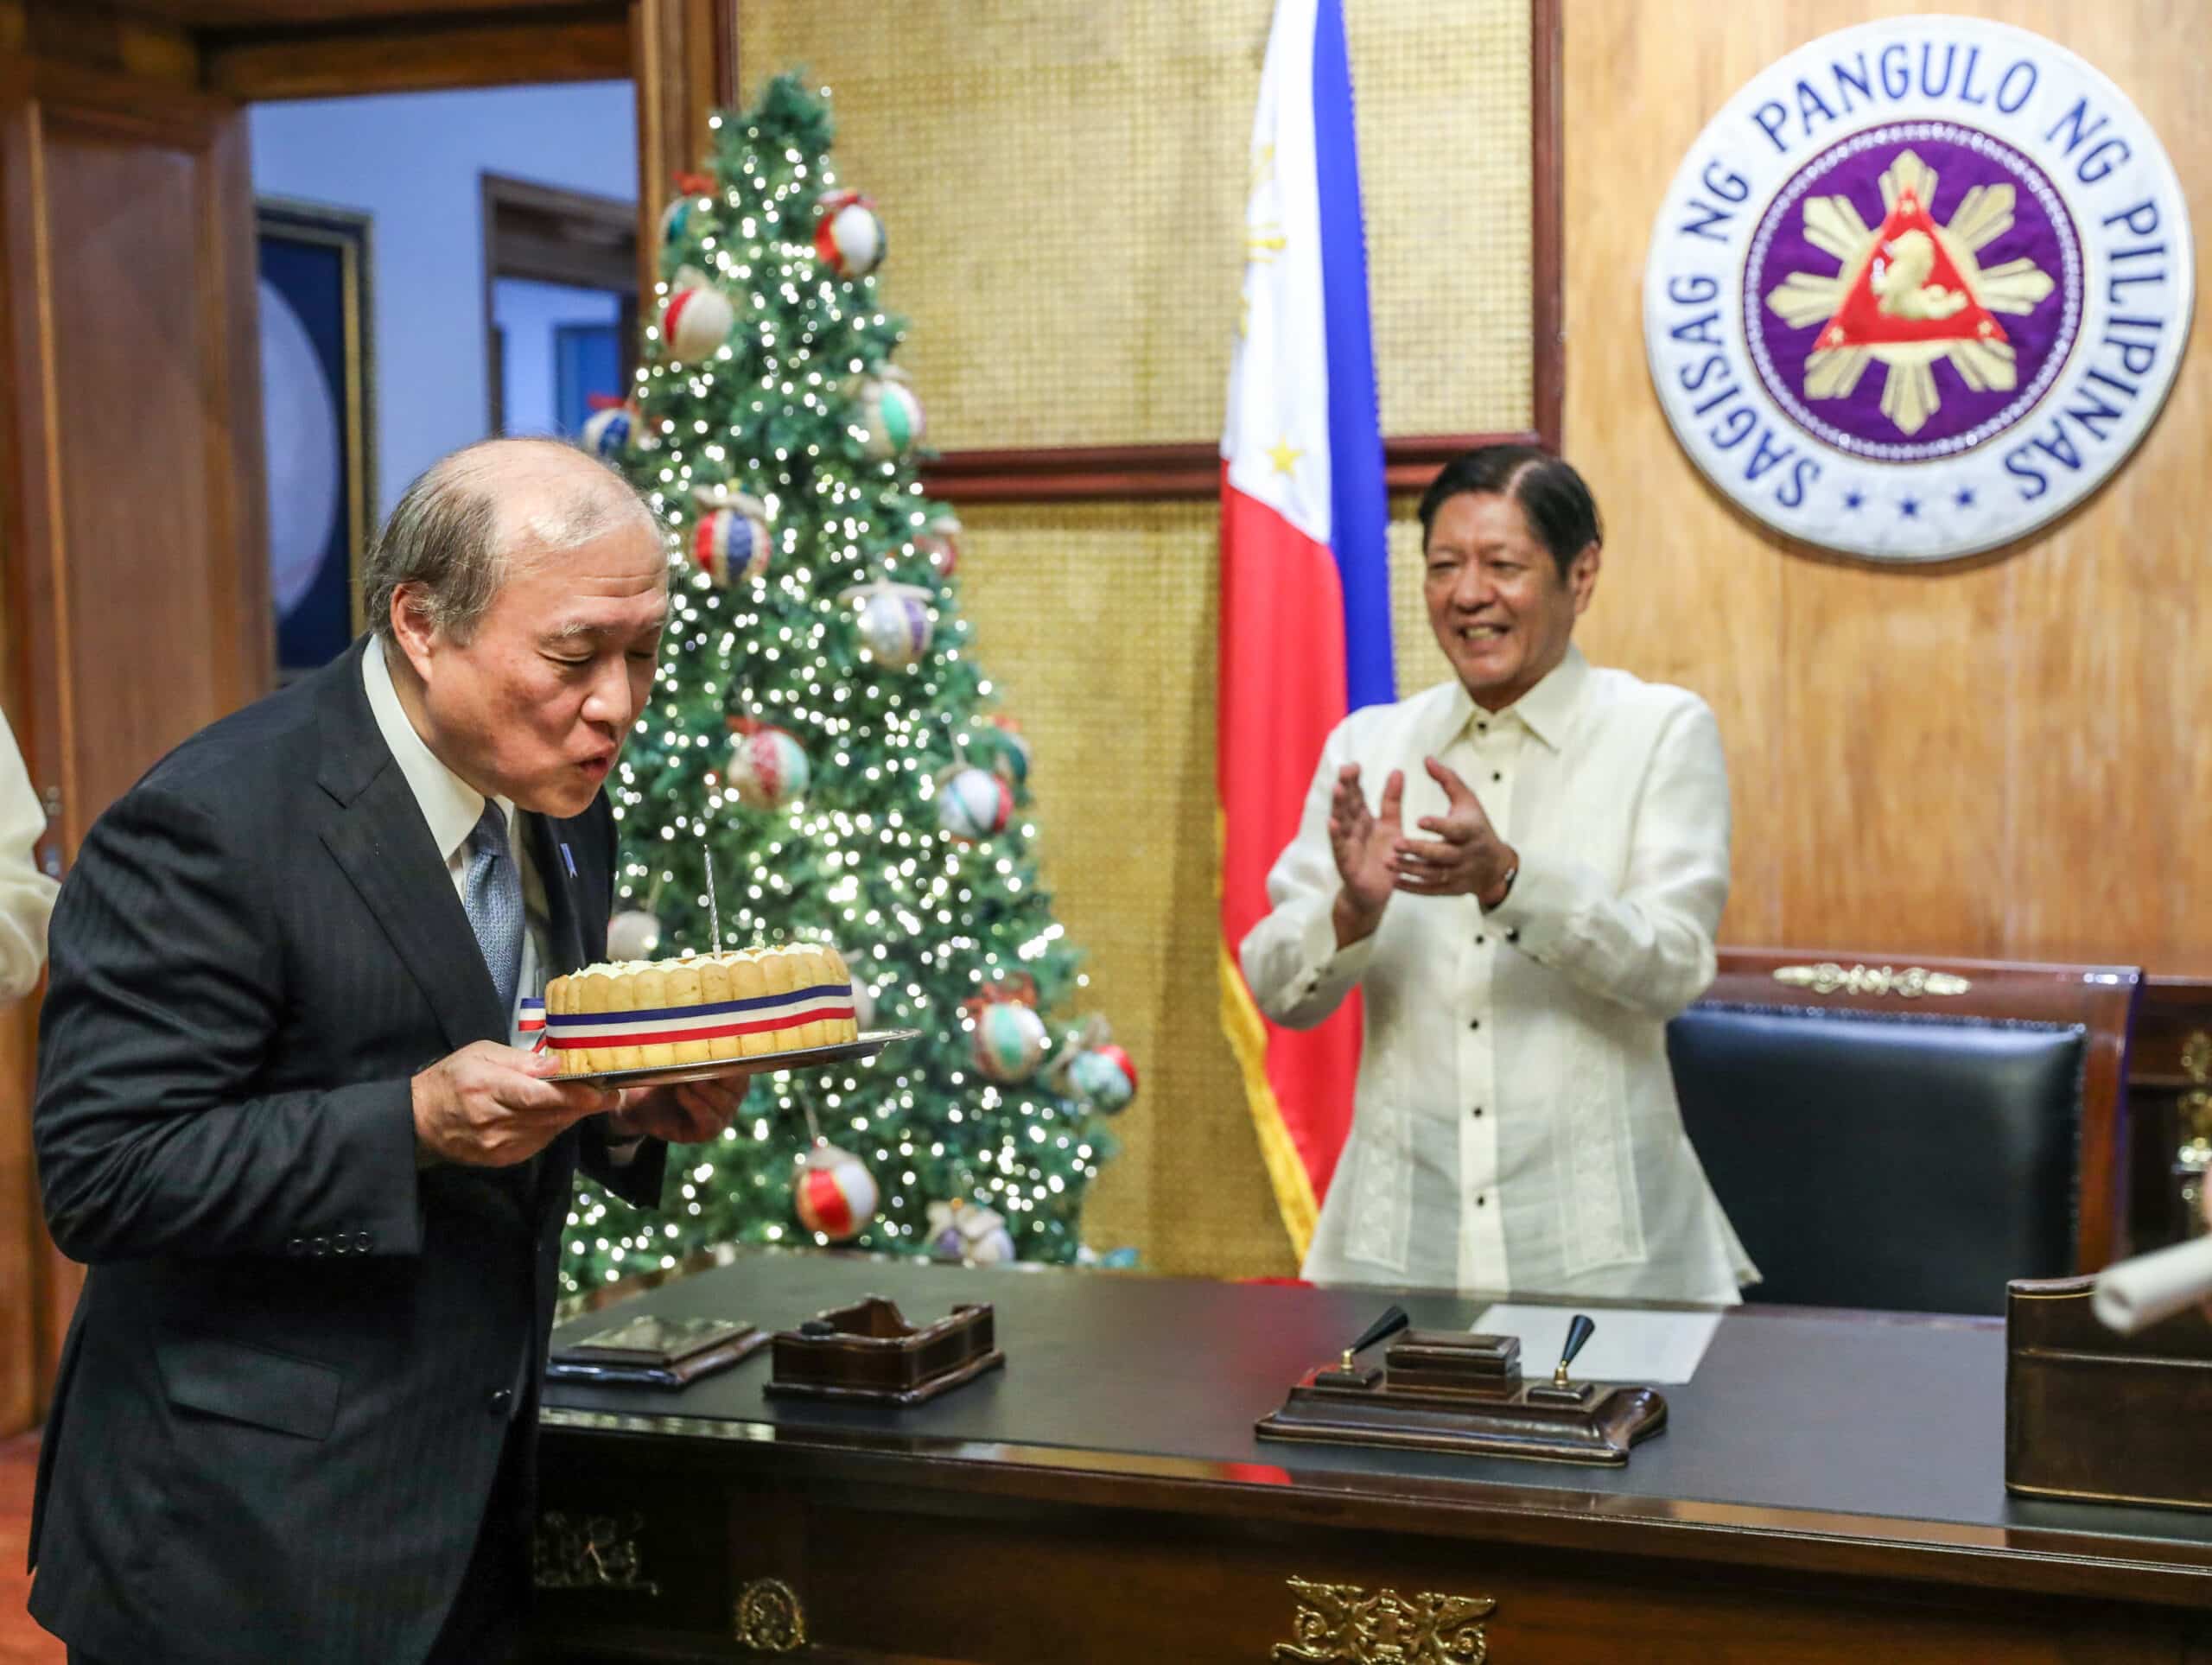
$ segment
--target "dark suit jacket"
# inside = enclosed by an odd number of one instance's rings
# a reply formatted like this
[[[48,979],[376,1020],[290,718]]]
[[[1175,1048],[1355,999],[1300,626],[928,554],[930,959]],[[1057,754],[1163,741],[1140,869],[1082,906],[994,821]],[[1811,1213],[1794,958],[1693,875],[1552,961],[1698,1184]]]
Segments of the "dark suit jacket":
[[[658,1203],[666,1148],[649,1141],[628,1168],[608,1166],[599,1117],[579,1125],[524,1168],[416,1167],[409,1077],[471,1040],[507,1039],[508,1024],[447,869],[365,700],[359,645],[332,666],[195,735],[160,763],[92,828],[54,912],[33,1128],[48,1223],[63,1251],[91,1267],[66,1347],[42,1452],[30,1535],[35,1617],[78,1648],[101,1658],[391,1664],[423,1658],[470,1557],[522,1380],[526,1439],[547,1337],[574,1166],[635,1202]],[[603,958],[614,859],[612,816],[603,796],[575,820],[524,819],[550,906],[551,973]]]

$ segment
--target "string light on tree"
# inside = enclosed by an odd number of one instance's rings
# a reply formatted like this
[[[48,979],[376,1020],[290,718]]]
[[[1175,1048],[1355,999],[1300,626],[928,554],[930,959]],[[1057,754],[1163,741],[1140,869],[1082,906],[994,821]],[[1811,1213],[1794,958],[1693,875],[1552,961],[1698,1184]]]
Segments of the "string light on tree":
[[[925,1254],[933,1236],[929,1204],[959,1199],[982,1228],[960,1259],[1076,1260],[1084,1193],[1111,1147],[1100,1116],[1042,1066],[1084,980],[1037,871],[1026,747],[998,724],[971,632],[945,581],[958,562],[959,520],[921,487],[913,460],[923,433],[922,405],[893,360],[906,327],[875,296],[897,274],[877,226],[874,276],[856,276],[868,263],[861,198],[837,206],[837,261],[817,242],[835,194],[827,105],[794,77],[777,77],[754,108],[712,130],[710,155],[665,216],[656,322],[645,331],[628,442],[614,453],[669,520],[678,582],[655,684],[609,789],[618,819],[622,942],[658,925],[658,954],[794,941],[836,943],[873,999],[872,1024],[917,1027],[921,1038],[848,1069],[759,1078],[736,1124],[706,1151],[676,1153],[665,1216],[645,1215],[582,1182],[561,1263],[570,1291],[716,1243],[849,1242],[865,1249]],[[999,1082],[978,1066],[970,1001],[1027,978],[1023,1016],[989,1019],[1017,1075]],[[720,931],[709,925],[704,867],[708,850],[719,879]]]

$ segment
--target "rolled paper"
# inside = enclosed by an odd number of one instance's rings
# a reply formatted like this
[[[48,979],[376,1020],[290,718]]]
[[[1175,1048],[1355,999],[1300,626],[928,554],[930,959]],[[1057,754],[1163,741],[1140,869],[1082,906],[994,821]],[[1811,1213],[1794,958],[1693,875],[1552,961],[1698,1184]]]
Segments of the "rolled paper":
[[[2139,1331],[2192,1306],[2212,1300],[2212,1237],[2201,1237],[2108,1266],[2097,1275],[2092,1299],[2093,1312],[2108,1328],[2125,1335]]]

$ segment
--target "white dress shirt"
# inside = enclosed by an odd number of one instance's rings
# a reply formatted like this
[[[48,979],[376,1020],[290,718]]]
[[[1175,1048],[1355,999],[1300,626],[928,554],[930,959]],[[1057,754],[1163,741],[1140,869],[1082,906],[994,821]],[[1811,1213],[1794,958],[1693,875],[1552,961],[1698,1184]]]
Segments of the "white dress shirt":
[[[0,1001],[14,1001],[29,993],[37,984],[46,957],[48,925],[59,887],[38,867],[32,848],[45,829],[47,820],[11,731],[0,721]]]
[[[1694,694],[1592,665],[1572,646],[1564,662],[1512,707],[1494,715],[1478,707],[1458,681],[1350,715],[1325,742],[1297,836],[1269,874],[1270,912],[1241,944],[1243,975],[1260,1007],[1277,1023],[1310,1027],[1361,988],[1365,1029],[1352,1123],[1303,1271],[1313,1281],[1729,1303],[1755,1275],[1683,1131],[1665,1047],[1663,1026],[1709,986],[1716,969],[1713,938],[1728,891],[1730,822],[1725,759],[1712,712]],[[1434,755],[1469,785],[1520,863],[1509,898],[1487,915],[1473,898],[1394,894],[1375,933],[1338,950],[1332,912],[1340,886],[1328,838],[1329,803],[1340,767],[1356,761],[1371,808],[1393,768],[1405,772],[1402,822],[1409,837],[1447,804],[1422,762]]]
[[[371,635],[362,660],[363,682],[375,721],[424,817],[435,844],[443,856],[458,898],[465,902],[469,867],[468,840],[482,814],[486,798],[441,762],[414,728],[395,690],[379,636]],[[515,1025],[522,997],[543,997],[549,925],[544,888],[521,838],[514,804],[503,797],[495,798],[505,817],[510,854],[522,880],[525,921],[521,965],[517,982],[517,1009],[509,1014],[510,1043],[523,1045]]]

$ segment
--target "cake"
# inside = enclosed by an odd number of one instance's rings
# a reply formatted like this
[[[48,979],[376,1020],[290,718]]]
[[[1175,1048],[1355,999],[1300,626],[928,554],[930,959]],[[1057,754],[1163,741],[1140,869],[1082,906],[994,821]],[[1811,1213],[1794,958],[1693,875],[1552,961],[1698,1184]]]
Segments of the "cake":
[[[598,964],[550,981],[545,996],[545,1032],[566,1075],[668,1067],[787,1052],[853,1040],[859,1035],[851,975],[836,949],[826,945],[797,944],[668,960]]]

